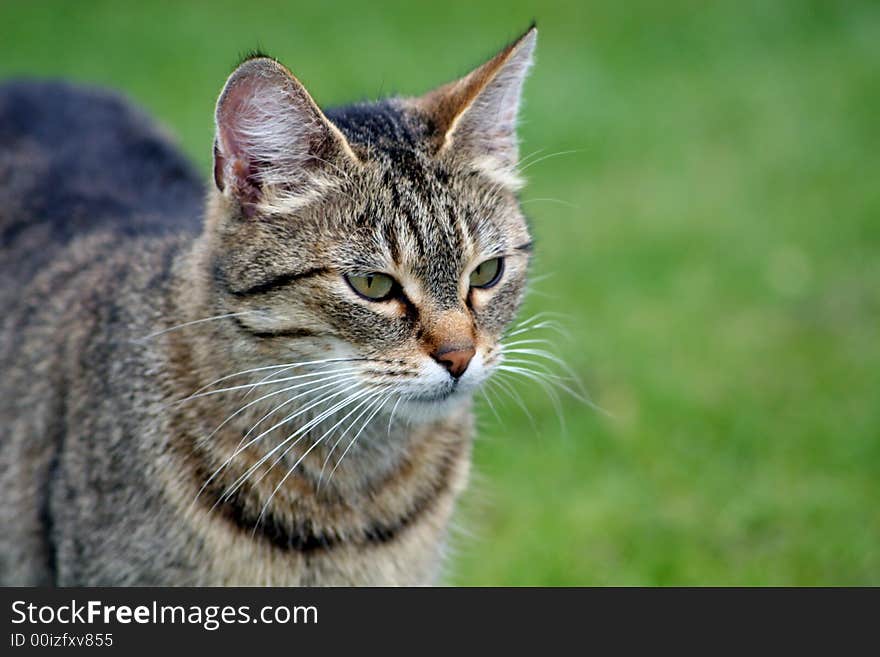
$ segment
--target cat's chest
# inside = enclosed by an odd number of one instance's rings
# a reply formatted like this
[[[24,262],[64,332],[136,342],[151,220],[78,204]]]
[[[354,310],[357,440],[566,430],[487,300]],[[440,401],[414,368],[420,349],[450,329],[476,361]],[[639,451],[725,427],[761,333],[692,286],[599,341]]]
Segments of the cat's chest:
[[[174,483],[168,489],[181,517],[187,561],[193,567],[193,578],[197,584],[248,586],[258,585],[291,586],[337,585],[427,585],[435,583],[441,569],[448,523],[458,496],[466,486],[470,465],[470,425],[466,423],[431,435],[401,468],[389,474],[367,494],[333,508],[288,496],[286,502],[273,503],[271,512],[258,519],[233,506],[192,503],[192,491],[180,487],[179,469]],[[297,494],[308,495],[301,488]]]

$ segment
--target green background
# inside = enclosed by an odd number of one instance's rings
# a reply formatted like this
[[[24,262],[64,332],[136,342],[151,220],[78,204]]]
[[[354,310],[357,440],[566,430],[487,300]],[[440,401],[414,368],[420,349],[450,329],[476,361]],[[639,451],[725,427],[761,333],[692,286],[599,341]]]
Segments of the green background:
[[[459,516],[447,583],[492,585],[639,584],[880,584],[880,109],[880,2],[621,2],[249,3],[235,2],[0,2],[0,78],[16,74],[63,76],[123,89],[168,125],[208,175],[215,95],[241,52],[259,46],[290,66],[324,105],[394,93],[415,94],[470,70],[537,18],[540,31],[536,66],[527,85],[522,126],[523,154],[552,155],[526,169],[530,183],[522,195],[537,238],[536,279],[526,312],[562,311],[570,338],[550,337],[606,414],[570,398],[563,399],[564,431],[540,387],[519,385],[535,423],[495,390],[500,422],[481,404],[475,478]]]

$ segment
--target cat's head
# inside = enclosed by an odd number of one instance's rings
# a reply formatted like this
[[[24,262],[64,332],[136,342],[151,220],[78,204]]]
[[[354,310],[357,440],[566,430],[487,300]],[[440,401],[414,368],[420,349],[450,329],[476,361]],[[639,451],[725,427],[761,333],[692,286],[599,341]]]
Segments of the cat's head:
[[[217,190],[207,228],[217,311],[231,313],[240,335],[235,351],[265,365],[307,362],[328,375],[314,380],[332,393],[338,386],[378,405],[383,397],[412,418],[451,411],[483,383],[499,360],[498,340],[516,313],[524,294],[532,240],[518,202],[516,121],[523,82],[532,59],[537,31],[533,28],[491,60],[464,77],[418,98],[397,98],[322,112],[302,85],[283,65],[263,56],[243,62],[230,77],[217,103],[214,175]]]

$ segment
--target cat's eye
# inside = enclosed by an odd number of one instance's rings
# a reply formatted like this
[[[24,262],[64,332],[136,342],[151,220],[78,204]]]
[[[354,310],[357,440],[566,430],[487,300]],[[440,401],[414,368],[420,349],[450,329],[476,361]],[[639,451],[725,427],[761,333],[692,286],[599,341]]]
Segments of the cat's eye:
[[[373,301],[381,301],[390,297],[394,291],[395,283],[394,279],[390,275],[379,273],[371,273],[364,275],[346,275],[345,278],[354,291],[364,298]]]
[[[500,278],[503,271],[503,258],[497,257],[485,261],[477,266],[470,274],[470,286],[474,288],[488,288],[494,286]]]

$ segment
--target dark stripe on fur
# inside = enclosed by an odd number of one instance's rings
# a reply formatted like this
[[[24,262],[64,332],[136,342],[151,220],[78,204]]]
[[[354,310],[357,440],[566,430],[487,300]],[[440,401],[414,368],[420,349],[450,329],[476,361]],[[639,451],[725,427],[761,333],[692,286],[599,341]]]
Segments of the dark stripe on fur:
[[[227,287],[227,291],[234,296],[241,297],[251,296],[270,292],[286,286],[296,281],[322,274],[328,271],[326,268],[316,268],[302,272],[295,272],[283,274],[263,282],[251,286],[247,288],[238,290]]]
[[[389,523],[375,519],[357,535],[347,538],[336,533],[317,532],[308,518],[291,523],[281,519],[270,509],[261,517],[246,503],[249,496],[246,484],[231,498],[221,501],[226,487],[217,481],[211,482],[199,497],[199,501],[215,512],[221,514],[243,532],[266,541],[278,549],[309,553],[331,550],[342,545],[368,545],[385,544],[393,541],[424,514],[430,511],[436,501],[448,491],[455,460],[450,454],[443,462],[435,480],[426,491],[422,491],[414,500],[408,511]]]
[[[242,330],[256,337],[263,338],[283,337],[290,338],[316,337],[320,334],[309,330],[300,328],[283,330],[269,331],[264,331],[256,330],[248,326],[237,317],[231,317],[232,321]]]
[[[58,566],[58,548],[55,538],[55,522],[52,510],[53,496],[60,476],[60,464],[65,445],[66,432],[67,402],[66,396],[63,392],[66,388],[65,376],[61,373],[55,385],[57,398],[53,405],[54,419],[52,426],[52,436],[54,447],[47,471],[45,488],[39,511],[46,554],[47,578],[46,585],[53,585],[57,584]]]

